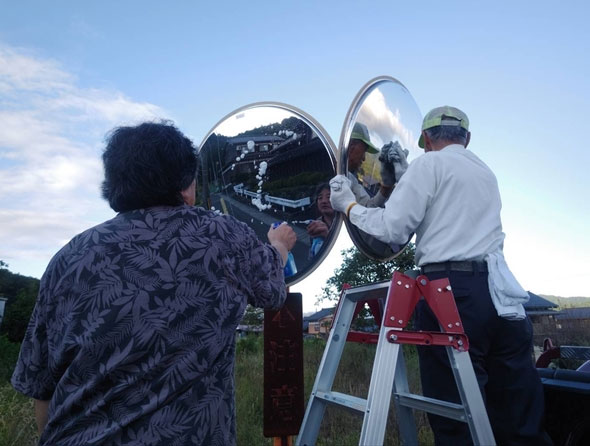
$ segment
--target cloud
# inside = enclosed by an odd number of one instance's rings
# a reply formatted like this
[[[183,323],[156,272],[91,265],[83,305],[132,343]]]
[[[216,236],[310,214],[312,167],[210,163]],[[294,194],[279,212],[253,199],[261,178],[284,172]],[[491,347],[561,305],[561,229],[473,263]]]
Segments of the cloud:
[[[69,73],[63,71],[55,61],[37,59],[33,56],[26,54],[26,50],[12,48],[0,43],[0,93],[6,94],[10,97],[24,91],[32,92],[36,91],[40,92],[49,93],[53,90],[65,90],[73,88],[74,77]]]
[[[356,120],[365,124],[369,129],[372,142],[379,148],[388,142],[399,140],[403,148],[407,148],[410,152],[410,160],[422,153],[417,144],[420,133],[421,116],[417,106],[405,88],[398,84],[386,84],[373,89],[365,99],[357,115]]]
[[[39,276],[42,271],[30,270],[31,260],[48,262],[51,256],[76,233],[113,215],[106,204],[100,197],[100,184],[103,175],[100,157],[104,136],[109,130],[118,125],[136,123],[165,117],[164,111],[154,104],[135,101],[120,92],[79,87],[75,76],[53,60],[41,58],[24,49],[11,47],[0,43],[0,159],[0,259],[9,261],[12,270],[29,275]]]
[[[235,115],[232,115],[223,120],[213,131],[218,134],[224,135],[230,137],[250,129],[275,123],[279,123],[284,119],[295,116],[290,111],[273,106],[265,106],[247,109]]]

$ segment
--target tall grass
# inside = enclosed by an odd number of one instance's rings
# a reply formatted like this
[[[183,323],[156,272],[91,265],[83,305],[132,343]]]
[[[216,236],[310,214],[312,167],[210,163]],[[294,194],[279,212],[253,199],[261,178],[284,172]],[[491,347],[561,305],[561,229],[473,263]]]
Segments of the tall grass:
[[[10,378],[18,357],[20,345],[10,342],[5,335],[0,335],[0,446],[31,446],[36,444],[38,440],[33,408],[33,400],[22,395],[15,391],[9,383]]]
[[[235,372],[236,386],[237,442],[240,446],[272,446],[272,439],[263,437],[263,336],[250,336],[238,341]],[[35,424],[32,400],[14,391],[7,380],[9,375],[6,371],[13,368],[14,364],[2,363],[6,370],[0,381],[0,446],[31,446],[36,444],[38,440]],[[375,346],[360,344],[346,343],[334,384],[334,390],[364,398],[367,396],[375,352]],[[358,444],[362,422],[362,418],[357,414],[335,408],[327,408],[318,438],[317,446],[345,446]],[[325,346],[325,341],[321,339],[309,339],[304,341],[304,380],[306,405],[312,389]],[[405,352],[409,383],[411,392],[419,391],[417,355],[414,347],[408,347]],[[388,417],[385,445],[400,445],[399,434],[393,406]],[[416,420],[420,446],[433,444],[432,435],[423,414],[417,413]],[[18,348],[14,348],[8,356],[17,361],[13,351],[18,352]],[[5,350],[12,347],[4,345]]]
[[[237,442],[239,446],[262,445],[272,445],[271,441],[262,436],[263,386],[263,363],[262,338],[244,338],[238,342],[236,365]],[[375,352],[375,346],[362,344],[346,343],[334,384],[333,390],[363,398],[367,397]],[[317,442],[317,446],[337,446],[358,445],[362,423],[362,417],[342,409],[328,407],[323,420]],[[304,380],[306,405],[311,392],[326,343],[321,339],[306,339],[304,343]],[[410,391],[420,392],[417,354],[414,346],[404,347]],[[431,431],[423,413],[417,413],[415,419],[420,445],[430,445],[434,443]],[[388,416],[385,445],[399,445],[400,441],[393,403]]]
[[[34,417],[33,400],[22,395],[17,392],[7,383],[3,383],[0,387],[0,446],[32,446],[37,444],[38,438]]]
[[[376,346],[356,343],[347,343],[344,349],[332,390],[363,398],[367,398],[375,354]],[[320,429],[317,442],[318,446],[337,446],[358,445],[362,423],[362,418],[359,414],[335,407],[328,407]],[[305,379],[305,394],[306,404],[311,392],[325,345],[325,341],[317,340],[312,340],[304,343]],[[404,347],[404,356],[406,360],[408,379],[411,392],[420,392],[417,353],[414,346]],[[392,397],[392,402],[388,416],[385,441],[386,445],[401,445]],[[424,414],[417,413],[415,419],[420,445],[433,445],[433,437]]]

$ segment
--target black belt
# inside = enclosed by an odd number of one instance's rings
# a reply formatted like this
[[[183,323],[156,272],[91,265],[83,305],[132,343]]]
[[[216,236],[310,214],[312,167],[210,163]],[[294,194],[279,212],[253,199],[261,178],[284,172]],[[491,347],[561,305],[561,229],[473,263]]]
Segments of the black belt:
[[[484,261],[446,261],[448,262],[426,264],[420,267],[421,273],[424,274],[433,272],[450,271],[477,272],[488,272],[487,263]]]

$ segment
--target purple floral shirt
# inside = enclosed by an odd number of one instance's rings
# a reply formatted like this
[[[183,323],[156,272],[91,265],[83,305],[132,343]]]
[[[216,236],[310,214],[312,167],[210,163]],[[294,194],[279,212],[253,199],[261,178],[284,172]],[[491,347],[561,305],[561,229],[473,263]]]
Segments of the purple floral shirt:
[[[39,295],[28,328],[12,380],[15,389],[35,399],[50,400],[47,426],[41,436],[40,445],[235,445],[234,372],[235,330],[248,303],[261,307],[280,307],[287,297],[280,254],[270,245],[262,243],[248,226],[232,218],[192,206],[151,208],[123,213],[74,237],[51,261],[42,279]]]

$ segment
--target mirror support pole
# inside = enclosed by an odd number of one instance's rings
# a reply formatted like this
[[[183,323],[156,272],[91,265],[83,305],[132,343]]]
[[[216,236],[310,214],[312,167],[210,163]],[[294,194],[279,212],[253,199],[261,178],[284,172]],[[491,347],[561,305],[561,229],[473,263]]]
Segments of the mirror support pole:
[[[264,417],[263,433],[265,437],[275,437],[274,444],[283,445],[292,445],[293,441],[290,437],[298,434],[304,415],[303,341],[302,293],[288,293],[284,306],[279,310],[265,310],[264,317]]]

